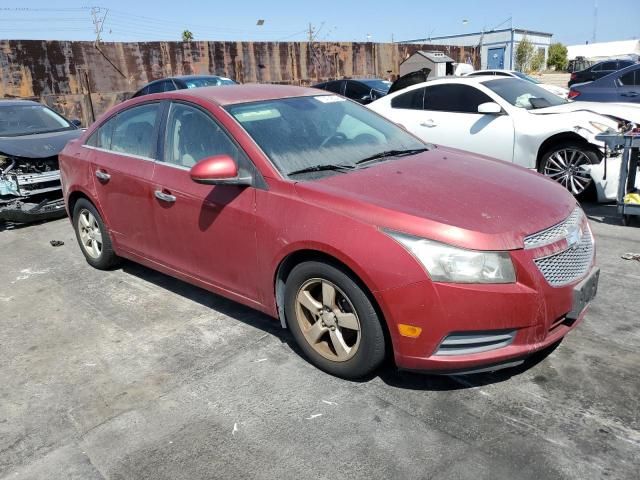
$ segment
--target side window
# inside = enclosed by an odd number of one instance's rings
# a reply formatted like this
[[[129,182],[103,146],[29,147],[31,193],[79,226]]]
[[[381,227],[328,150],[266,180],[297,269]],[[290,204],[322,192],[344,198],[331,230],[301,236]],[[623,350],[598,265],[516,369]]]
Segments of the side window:
[[[605,62],[602,64],[601,71],[615,71],[617,68],[617,62]]]
[[[346,97],[351,99],[360,100],[367,96],[371,93],[371,88],[358,82],[351,81],[347,81],[346,89],[345,94]]]
[[[418,88],[403,94],[396,97],[391,100],[391,107],[394,108],[403,109],[422,110],[424,105],[424,96],[425,88]]]
[[[225,154],[231,156],[238,164],[241,156],[240,150],[212,118],[197,108],[174,102],[171,106],[167,122],[164,153],[164,161],[174,165],[190,168],[202,159],[217,155]]]
[[[148,86],[148,94],[161,93],[166,91],[170,91],[175,89],[171,81],[164,80],[159,82],[154,83]]]
[[[480,104],[493,101],[491,98],[476,88],[467,85],[457,84],[442,84],[426,88],[424,103],[424,109],[432,111],[440,111],[462,113],[478,113],[478,107]]]
[[[112,118],[103,124],[95,131],[92,134],[87,140],[86,145],[92,146],[97,148],[110,149],[111,148],[111,144],[113,129],[117,116]]]
[[[505,72],[500,72],[496,71],[492,73],[494,74],[492,75],[497,76],[510,77],[513,76]]]
[[[115,152],[151,158],[155,158],[156,142],[155,127],[160,106],[158,103],[152,103],[131,108],[120,113],[112,120],[107,123],[112,123],[111,146],[101,148],[108,148]]]
[[[640,85],[640,69],[629,72],[624,75],[620,77],[620,83],[624,86],[635,86]]]
[[[328,91],[339,94],[342,94],[342,81],[332,81],[324,84],[322,88]]]

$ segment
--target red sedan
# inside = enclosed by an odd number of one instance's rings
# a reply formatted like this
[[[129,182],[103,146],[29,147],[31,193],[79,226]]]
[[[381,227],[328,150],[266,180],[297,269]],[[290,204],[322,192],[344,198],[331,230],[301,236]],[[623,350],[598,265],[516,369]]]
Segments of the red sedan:
[[[443,373],[494,370],[519,363],[528,355],[558,341],[580,322],[598,284],[594,241],[586,217],[571,195],[556,183],[527,170],[487,158],[425,144],[401,128],[357,104],[323,91],[293,87],[257,85],[176,91],[135,98],[113,108],[79,138],[66,146],[60,157],[65,200],[81,249],[90,265],[102,269],[112,268],[122,256],[235,300],[280,319],[283,327],[288,327],[307,358],[320,369],[348,379],[370,375],[391,351],[397,367]]]

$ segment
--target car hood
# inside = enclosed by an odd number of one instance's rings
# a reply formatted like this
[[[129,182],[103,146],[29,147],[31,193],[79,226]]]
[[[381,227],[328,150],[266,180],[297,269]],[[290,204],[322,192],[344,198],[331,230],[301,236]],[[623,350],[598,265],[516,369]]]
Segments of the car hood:
[[[640,106],[624,103],[596,102],[578,101],[576,102],[570,102],[561,105],[533,110],[530,110],[530,113],[539,114],[560,113],[581,112],[589,112],[601,115],[618,118],[624,120],[640,124]]]
[[[43,158],[55,156],[63,149],[67,142],[76,138],[82,135],[83,130],[79,129],[72,129],[59,132],[55,132],[9,137],[4,137],[0,136],[0,153],[11,156],[31,158]]]
[[[558,184],[526,169],[499,161],[452,149],[436,148],[428,152],[375,164],[369,167],[346,173],[338,173],[319,180],[296,183],[296,191],[307,202],[324,207],[377,226],[407,233],[466,248],[484,250],[509,250],[523,248],[523,238],[560,222],[567,217],[576,206],[575,199]]]

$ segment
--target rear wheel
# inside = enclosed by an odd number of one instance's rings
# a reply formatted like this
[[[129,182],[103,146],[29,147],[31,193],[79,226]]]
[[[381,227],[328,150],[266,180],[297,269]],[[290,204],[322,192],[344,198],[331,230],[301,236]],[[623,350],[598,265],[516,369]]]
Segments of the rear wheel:
[[[601,160],[600,155],[596,150],[587,144],[573,141],[556,144],[544,153],[541,159],[538,171],[548,177],[556,181],[562,185],[576,197],[583,195],[589,190],[593,183],[593,181],[588,171],[584,170],[583,167],[589,165],[598,164]]]
[[[378,314],[365,292],[351,276],[331,265],[314,261],[300,264],[293,268],[287,279],[285,290],[285,311],[288,325],[297,343],[309,361],[319,368],[331,374],[344,378],[353,379],[360,378],[372,373],[384,361],[385,351],[385,338]]]
[[[114,252],[109,234],[100,215],[95,207],[86,199],[83,198],[78,200],[74,207],[73,216],[73,223],[79,245],[88,263],[98,269],[107,269],[111,268],[119,263],[120,259]]]

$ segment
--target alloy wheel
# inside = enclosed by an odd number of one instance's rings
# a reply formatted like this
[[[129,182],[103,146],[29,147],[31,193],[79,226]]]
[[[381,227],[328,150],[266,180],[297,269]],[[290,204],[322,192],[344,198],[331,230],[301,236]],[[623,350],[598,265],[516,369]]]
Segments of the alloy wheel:
[[[86,253],[91,257],[95,259],[98,259],[102,253],[103,244],[102,235],[99,225],[94,215],[88,209],[82,209],[80,212],[77,226],[82,246]]]
[[[571,148],[563,148],[552,153],[548,158],[544,167],[543,174],[556,181],[565,187],[574,195],[579,195],[585,191],[593,181],[589,173],[583,167],[591,164],[589,157],[583,152],[579,150]]]
[[[324,279],[316,278],[306,281],[300,288],[296,296],[296,318],[305,339],[316,352],[328,360],[339,362],[343,362],[353,357],[358,350],[361,338],[361,325],[356,311],[351,301],[341,289],[331,282]]]

